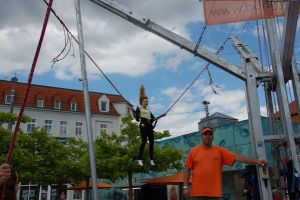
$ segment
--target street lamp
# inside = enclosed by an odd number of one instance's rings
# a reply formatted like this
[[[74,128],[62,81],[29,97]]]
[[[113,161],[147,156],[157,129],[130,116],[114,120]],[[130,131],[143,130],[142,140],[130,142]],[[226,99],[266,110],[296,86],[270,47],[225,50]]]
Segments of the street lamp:
[[[202,103],[204,106],[206,114],[206,119],[208,127],[210,125],[209,118],[209,112],[208,105],[211,103],[208,101],[204,100]]]

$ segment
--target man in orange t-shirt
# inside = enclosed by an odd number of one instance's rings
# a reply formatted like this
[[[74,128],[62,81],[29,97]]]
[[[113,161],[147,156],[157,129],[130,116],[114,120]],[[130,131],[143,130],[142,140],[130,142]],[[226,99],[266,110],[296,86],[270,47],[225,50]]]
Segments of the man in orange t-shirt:
[[[267,161],[263,160],[258,160],[235,154],[222,147],[212,145],[213,137],[213,129],[209,127],[204,127],[201,131],[201,137],[203,145],[200,145],[191,149],[186,159],[185,165],[186,169],[184,176],[184,180],[183,193],[185,197],[189,196],[190,192],[188,184],[191,175],[192,173],[192,190],[191,195],[193,200],[217,199],[222,197],[222,175],[223,165],[227,165],[231,166],[237,161],[248,164],[267,165]]]

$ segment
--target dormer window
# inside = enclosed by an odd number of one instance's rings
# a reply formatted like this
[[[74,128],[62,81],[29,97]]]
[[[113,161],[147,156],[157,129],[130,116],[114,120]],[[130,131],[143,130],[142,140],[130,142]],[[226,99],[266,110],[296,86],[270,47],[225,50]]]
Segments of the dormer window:
[[[38,99],[37,102],[37,107],[42,108],[44,107],[44,99]]]
[[[109,99],[106,95],[102,95],[104,96],[101,96],[98,100],[99,111],[102,112],[109,112]]]
[[[57,110],[61,109],[61,101],[59,100],[54,100],[54,109],[59,109]]]
[[[73,101],[73,103],[72,101],[70,105],[71,111],[77,111],[77,103]]]
[[[106,101],[101,101],[101,112],[107,112],[107,106],[108,102]]]

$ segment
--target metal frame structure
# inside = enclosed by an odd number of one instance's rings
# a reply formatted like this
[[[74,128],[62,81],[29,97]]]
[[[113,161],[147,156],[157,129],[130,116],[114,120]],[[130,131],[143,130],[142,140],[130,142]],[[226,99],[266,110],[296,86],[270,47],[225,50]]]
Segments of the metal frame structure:
[[[293,53],[294,55],[293,49],[295,40],[297,25],[299,11],[300,5],[300,1],[298,0],[290,0],[286,2],[287,4],[285,11],[285,17],[284,26],[283,31],[284,29],[282,43],[281,56],[280,56],[283,67],[284,76],[287,80],[292,78],[292,67]]]
[[[266,159],[265,141],[275,141],[281,139],[281,135],[276,134],[274,119],[275,120],[271,94],[275,89],[278,99],[280,112],[284,130],[284,137],[287,141],[289,146],[291,156],[295,165],[295,169],[299,172],[299,165],[291,119],[286,91],[286,82],[292,79],[295,98],[297,103],[298,113],[300,113],[300,84],[298,74],[296,67],[296,63],[293,57],[293,50],[296,32],[296,28],[298,17],[298,12],[300,5],[300,0],[288,0],[285,12],[285,18],[283,39],[280,45],[273,19],[266,20],[270,53],[272,60],[273,72],[262,72],[262,67],[258,62],[257,56],[244,44],[233,37],[231,39],[234,47],[240,55],[243,67],[238,66],[220,57],[214,53],[204,48],[196,48],[195,44],[187,39],[161,26],[145,17],[138,16],[126,7],[111,0],[89,0],[124,19],[145,30],[151,32],[185,50],[211,63],[245,82],[248,113],[254,156],[260,159]],[[263,133],[257,87],[262,82],[266,82],[266,102],[272,135],[264,138]],[[261,198],[265,200],[272,200],[271,186],[268,177],[263,169],[259,168],[258,173]],[[275,76],[276,86],[271,82]],[[266,187],[264,183],[267,183]]]
[[[280,47],[278,44],[279,39],[275,25],[274,19],[267,19],[266,22],[268,37],[270,51],[271,59],[272,64],[276,81],[275,90],[277,94],[277,100],[279,104],[281,121],[282,121],[284,132],[288,139],[289,153],[293,160],[295,169],[299,174],[299,162],[296,150],[294,135],[289,107],[289,103],[287,97],[286,85],[286,81],[290,81],[290,78],[284,78],[288,76],[287,66],[282,64],[280,53]],[[287,46],[281,51],[288,51]],[[292,64],[292,58],[289,65],[292,66],[296,66]],[[299,86],[299,80],[294,83]],[[285,32],[290,30],[285,30],[284,35],[288,35]],[[288,47],[293,49],[294,45]],[[294,93],[298,93],[297,89]],[[285,23],[289,23],[286,20]],[[299,108],[299,103],[298,106]]]
[[[231,38],[234,48],[237,50],[241,57],[241,62],[243,65],[246,72],[246,79],[245,83],[248,113],[250,133],[251,133],[252,145],[253,150],[256,157],[260,159],[266,159],[266,153],[263,133],[263,129],[260,114],[259,100],[257,88],[258,84],[257,85],[258,74],[262,72],[260,64],[258,62],[257,56],[244,44],[235,38],[233,37]],[[272,195],[270,181],[263,176],[263,170],[260,166],[258,169],[258,181],[260,189],[260,196],[265,200],[272,200]],[[265,182],[267,183],[265,186]]]
[[[83,32],[82,27],[81,13],[80,2],[79,0],[75,0],[75,4],[76,16],[78,33],[79,49],[80,55],[81,73],[82,77],[81,80],[82,82],[84,99],[85,109],[87,129],[88,143],[89,149],[88,147],[89,152],[90,166],[92,181],[93,200],[98,200],[98,191],[97,180],[96,165],[94,152],[93,139],[92,125],[91,118],[90,103],[88,86],[88,82],[86,68],[86,64],[84,48]]]

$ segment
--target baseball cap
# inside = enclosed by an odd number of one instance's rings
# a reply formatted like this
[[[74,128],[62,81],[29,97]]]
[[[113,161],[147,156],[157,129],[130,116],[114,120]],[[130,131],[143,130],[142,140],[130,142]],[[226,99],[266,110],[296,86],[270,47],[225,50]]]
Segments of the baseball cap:
[[[207,132],[209,132],[213,133],[213,129],[210,127],[205,127],[201,130],[201,134],[203,134]]]

